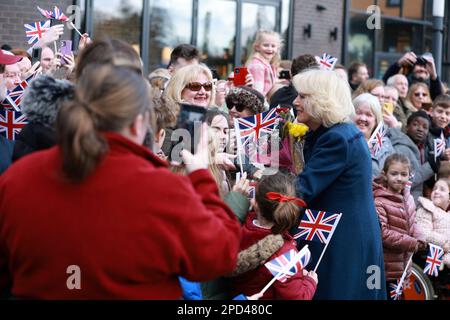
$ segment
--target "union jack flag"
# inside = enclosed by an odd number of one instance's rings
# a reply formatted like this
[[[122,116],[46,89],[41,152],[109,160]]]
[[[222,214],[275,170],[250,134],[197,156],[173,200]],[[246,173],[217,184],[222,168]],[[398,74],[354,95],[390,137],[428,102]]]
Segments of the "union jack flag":
[[[65,22],[69,20],[69,18],[62,13],[62,11],[58,8],[60,7],[55,6],[53,11],[45,10],[37,6],[37,8],[42,15],[48,19],[58,20],[61,21]]]
[[[318,241],[325,244],[329,242],[333,231],[337,225],[339,214],[334,214],[323,211],[318,211],[306,209],[305,213],[298,227],[294,236],[295,239],[303,239],[309,241]]]
[[[383,138],[386,136],[388,128],[385,126],[383,122],[380,122],[376,129],[372,135],[368,142],[369,149],[372,155],[372,156],[376,156],[380,152],[383,145]]]
[[[408,181],[406,183],[404,189],[404,193],[406,194],[410,194],[412,185],[414,180],[414,175],[415,177],[414,173],[411,173],[411,174]]]
[[[20,112],[12,110],[4,109],[0,109],[0,133],[8,139],[11,140],[15,140],[17,135],[28,122],[25,116]]]
[[[28,86],[28,84],[27,80],[24,80],[17,86],[12,90],[7,92],[5,99],[1,102],[1,105],[6,108],[12,108],[16,110],[14,111],[20,111],[20,106],[25,90]]]
[[[439,267],[440,267],[442,263],[442,259],[444,252],[444,250],[440,247],[436,245],[429,243],[429,247],[430,246],[424,270],[424,273],[437,277],[439,272]]]
[[[308,248],[305,248],[298,252],[294,249],[293,249],[273,259],[266,263],[265,262],[265,266],[280,282],[284,282],[288,279],[293,276],[299,271],[303,269],[309,262],[311,254]],[[285,270],[290,266],[292,267],[288,270]]]
[[[41,39],[43,35],[46,31],[50,29],[50,20],[48,20],[41,22],[37,22],[30,24],[24,24],[25,28],[26,36],[28,40],[28,44],[32,44],[36,43],[39,39]]]
[[[398,300],[401,298],[402,294],[402,289],[403,288],[399,287],[399,283],[397,279],[397,284],[393,283],[392,282],[389,286],[391,290],[390,291],[390,296],[392,300]]]
[[[242,142],[242,146],[244,146],[250,142],[258,143],[259,139],[263,136],[272,133],[277,123],[278,115],[275,108],[274,108],[266,112],[260,113],[250,117],[235,119],[235,123],[236,133]]]
[[[328,70],[333,70],[338,60],[338,58],[336,58],[326,53],[325,53],[321,56],[323,57],[316,57],[316,59],[321,69]]]
[[[440,138],[434,139],[434,158],[436,159],[446,150],[445,139],[442,131]]]

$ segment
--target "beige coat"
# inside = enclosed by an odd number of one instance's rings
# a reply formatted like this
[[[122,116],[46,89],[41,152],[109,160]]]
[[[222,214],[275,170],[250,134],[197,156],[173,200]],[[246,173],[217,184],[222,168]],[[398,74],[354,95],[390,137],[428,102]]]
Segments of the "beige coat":
[[[416,216],[416,222],[421,231],[426,236],[426,241],[442,247],[446,244],[450,244],[450,212],[447,212],[440,208],[435,206],[431,200],[423,197],[419,197],[418,202],[418,206]],[[443,259],[445,265],[450,268],[450,252],[445,252]]]

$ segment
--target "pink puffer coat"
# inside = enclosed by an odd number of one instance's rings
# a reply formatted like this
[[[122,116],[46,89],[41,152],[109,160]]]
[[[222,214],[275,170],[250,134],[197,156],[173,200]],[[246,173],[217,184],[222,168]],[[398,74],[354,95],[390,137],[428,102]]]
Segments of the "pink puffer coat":
[[[409,259],[414,252],[418,239],[423,240],[424,236],[420,234],[415,222],[415,206],[413,198],[410,194],[405,195],[392,193],[380,184],[380,180],[376,179],[373,184],[375,203],[377,213],[381,224],[385,266],[386,280],[389,281],[400,279]]]

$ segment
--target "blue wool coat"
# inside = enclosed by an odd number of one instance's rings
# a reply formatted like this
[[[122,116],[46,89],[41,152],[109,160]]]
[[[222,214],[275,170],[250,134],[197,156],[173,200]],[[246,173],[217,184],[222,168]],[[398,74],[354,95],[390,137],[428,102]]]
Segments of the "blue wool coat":
[[[334,213],[342,213],[341,219],[318,269],[318,284],[315,299],[386,299],[381,229],[375,209],[372,191],[371,157],[364,137],[354,124],[336,124],[330,128],[320,127],[306,136],[304,150],[305,164],[304,171],[296,178],[296,187],[298,195],[306,201],[309,209],[322,210]],[[313,258],[308,269],[313,269],[323,246],[311,241],[310,246]],[[379,273],[378,289],[370,289],[367,284],[377,284],[375,280],[371,281],[370,276],[375,274],[370,266],[376,266]],[[305,243],[299,243],[300,248]]]
[[[4,137],[0,135],[0,175],[9,167],[11,163],[14,146],[14,141],[9,140]]]

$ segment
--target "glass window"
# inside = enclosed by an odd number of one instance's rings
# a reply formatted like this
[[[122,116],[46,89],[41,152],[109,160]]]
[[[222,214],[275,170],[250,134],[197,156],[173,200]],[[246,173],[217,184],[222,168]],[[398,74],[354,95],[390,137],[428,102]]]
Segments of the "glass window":
[[[150,34],[149,63],[149,70],[150,72],[157,68],[163,67],[164,69],[168,65],[173,48],[180,44],[191,42],[192,26],[192,0],[173,0],[169,1],[161,0],[152,0],[150,3]]]
[[[139,52],[140,52],[141,21],[143,4],[142,0],[95,0],[93,3],[93,17],[94,31],[93,29],[94,38],[98,38],[105,36],[121,39],[129,43]]]
[[[366,11],[369,6],[375,4],[375,1],[373,0],[352,0],[351,3],[351,9]]]
[[[221,78],[225,78],[233,68],[234,60],[236,25],[236,2],[225,0],[200,0],[198,14],[198,37],[197,44],[199,49],[202,53],[204,62],[211,68],[216,69]]]
[[[245,64],[249,54],[250,54],[252,45],[257,31],[262,29],[267,30],[275,31],[276,21],[276,6],[261,5],[250,3],[244,3],[242,6],[242,23],[241,40],[242,52],[241,63]]]
[[[403,10],[403,17],[413,19],[418,19],[422,20],[423,18],[424,0],[407,0],[409,1],[404,1]]]
[[[284,43],[283,50],[281,55],[283,59],[288,59],[289,57],[288,47],[289,41],[289,22],[290,14],[291,0],[282,0],[281,25],[281,35]]]
[[[421,24],[407,23],[395,20],[387,19],[382,19],[382,27],[378,34],[377,42],[378,46],[377,51],[393,53],[395,52],[402,53],[409,51],[419,52],[422,50],[423,42],[423,27]],[[395,32],[390,32],[390,30],[395,30]]]
[[[379,4],[382,15],[395,16],[400,16],[401,2],[402,1],[382,0],[378,2],[380,3]]]
[[[350,13],[350,22],[349,41],[348,45],[349,63],[356,61],[362,62],[366,64],[368,68],[370,76],[374,75],[373,74],[373,56],[372,56],[374,45],[374,34],[373,30],[369,30],[366,25],[367,16],[353,13]]]

